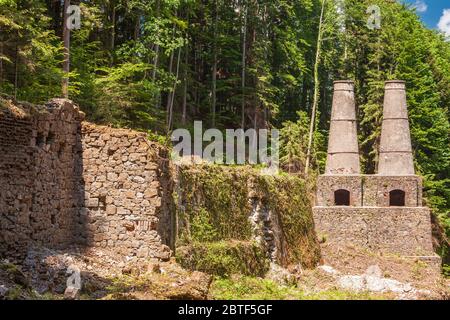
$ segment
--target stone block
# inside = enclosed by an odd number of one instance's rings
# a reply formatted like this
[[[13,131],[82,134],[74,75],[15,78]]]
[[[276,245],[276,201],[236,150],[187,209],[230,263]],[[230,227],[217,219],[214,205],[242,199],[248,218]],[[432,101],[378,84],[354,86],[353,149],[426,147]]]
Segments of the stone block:
[[[107,180],[113,182],[117,181],[118,179],[118,175],[116,173],[112,172],[108,172],[107,175]]]
[[[89,208],[94,208],[99,206],[99,199],[97,198],[91,198],[87,200],[86,205]]]
[[[117,212],[117,208],[113,205],[107,205],[105,211],[107,215],[115,215]]]

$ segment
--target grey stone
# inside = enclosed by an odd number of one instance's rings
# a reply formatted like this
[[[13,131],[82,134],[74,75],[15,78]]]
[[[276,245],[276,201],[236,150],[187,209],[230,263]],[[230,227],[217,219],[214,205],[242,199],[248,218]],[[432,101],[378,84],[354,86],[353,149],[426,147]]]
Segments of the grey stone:
[[[80,289],[73,287],[67,287],[64,293],[64,299],[67,300],[78,300],[80,297]]]
[[[335,276],[339,275],[339,271],[338,271],[332,267],[327,265],[320,265],[322,266],[318,266],[317,268],[323,271],[328,274]]]
[[[342,276],[338,281],[339,284],[342,288],[353,291],[361,291],[365,289],[365,280],[364,276],[352,275],[348,275],[350,276]]]
[[[366,275],[371,276],[378,277],[382,277],[382,272],[381,268],[377,265],[372,265],[368,267],[365,273]]]
[[[0,299],[2,299],[6,298],[7,295],[9,291],[9,287],[8,289],[5,285],[0,285]]]
[[[383,112],[383,118],[380,142],[380,150],[378,168],[378,174],[383,175],[414,175],[414,168],[408,116],[407,108],[405,82],[403,81],[393,80],[395,81],[387,81],[385,85],[385,92]]]

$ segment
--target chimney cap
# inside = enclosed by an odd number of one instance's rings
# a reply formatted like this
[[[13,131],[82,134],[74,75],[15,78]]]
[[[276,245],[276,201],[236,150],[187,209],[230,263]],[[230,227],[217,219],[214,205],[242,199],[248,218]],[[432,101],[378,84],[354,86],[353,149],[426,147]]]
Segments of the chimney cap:
[[[338,80],[334,81],[334,84],[343,83],[349,83],[353,84],[355,82],[352,80]]]
[[[391,83],[406,83],[406,81],[402,80],[387,80],[389,81],[385,81],[386,84]]]
[[[334,81],[334,91],[354,91],[354,81],[350,80],[341,80],[337,81]]]
[[[404,90],[406,86],[406,82],[402,80],[391,80],[385,82],[385,89],[390,90]]]

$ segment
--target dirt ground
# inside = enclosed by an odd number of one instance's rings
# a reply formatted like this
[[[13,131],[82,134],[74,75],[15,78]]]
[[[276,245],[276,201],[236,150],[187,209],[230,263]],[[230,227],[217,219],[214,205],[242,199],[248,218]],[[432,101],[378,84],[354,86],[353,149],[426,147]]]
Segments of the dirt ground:
[[[80,251],[76,248],[62,252],[54,251],[44,248],[35,248],[29,252],[27,259],[19,266],[6,260],[0,261],[0,299],[63,299],[68,277],[67,271],[70,266],[76,266],[81,272],[82,288],[79,299],[187,299],[192,300],[215,299],[211,292],[211,284],[218,279],[201,272],[185,270],[178,265],[173,258],[168,261],[151,260],[144,262],[124,262],[122,258],[104,250],[94,249]],[[275,274],[264,279],[255,278],[249,280],[255,287],[253,296],[257,296],[260,290],[269,286],[270,291],[280,292],[277,296],[263,295],[264,298],[278,298],[325,299],[329,298],[348,299],[450,299],[450,281],[439,274],[437,269],[419,260],[390,255],[375,254],[352,246],[337,248],[322,243],[323,264],[312,270],[303,270],[298,267],[275,269]],[[354,295],[350,292],[354,289],[343,288],[342,283],[365,278],[369,267],[381,273],[376,277],[371,276],[367,279],[377,280],[378,291],[356,290]],[[234,287],[224,288],[222,279],[222,290],[230,290],[224,293],[232,298]],[[385,283],[394,284],[393,291],[378,286]],[[238,281],[232,285],[242,289],[242,284]]]
[[[360,275],[365,273],[370,266],[377,266],[381,270],[382,278],[395,280],[413,286],[418,292],[414,298],[421,299],[450,299],[450,279],[445,279],[442,275],[439,267],[436,262],[428,263],[424,260],[416,258],[402,257],[398,255],[374,253],[364,249],[349,245],[343,247],[339,247],[328,244],[322,244],[321,249],[323,261],[322,265],[329,266],[336,270],[341,276],[350,275]],[[301,281],[307,288],[313,286],[317,288],[326,289],[335,284],[336,280],[330,273],[325,272],[320,267],[313,270],[308,270],[303,273],[303,281]]]

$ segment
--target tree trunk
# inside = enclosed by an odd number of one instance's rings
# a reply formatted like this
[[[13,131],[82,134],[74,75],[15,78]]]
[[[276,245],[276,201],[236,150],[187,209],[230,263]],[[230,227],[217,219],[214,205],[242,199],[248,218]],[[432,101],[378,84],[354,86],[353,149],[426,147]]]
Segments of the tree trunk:
[[[152,78],[154,82],[156,80],[156,76],[158,64],[159,54],[159,49],[160,51],[159,45],[156,45],[155,52],[155,56],[153,64],[153,69]]]
[[[140,31],[141,25],[140,21],[141,17],[139,14],[136,19],[134,30],[134,40],[137,41],[139,39],[140,35]]]
[[[3,62],[4,48],[3,39],[1,39],[0,42],[0,89],[1,89],[3,82]]]
[[[318,69],[320,61],[321,47],[322,42],[323,24],[323,20],[325,4],[326,0],[322,0],[322,5],[319,26],[317,42],[317,47],[314,68],[314,90],[313,105],[312,109],[310,126],[307,153],[305,169],[305,175],[308,175],[309,167],[310,166],[311,150],[314,132],[316,114],[316,110],[318,105],[319,95],[319,80]]]
[[[14,100],[18,99],[17,98],[18,84],[18,70],[19,60],[18,45],[18,41],[19,35],[17,31],[17,35],[15,47],[15,61],[14,66],[15,64],[14,81]]]
[[[216,100],[217,78],[217,34],[218,12],[218,2],[219,1],[215,0],[214,12],[214,39],[213,60],[212,81],[212,124],[213,128],[215,126],[216,118]]]
[[[166,106],[166,114],[167,112],[166,122],[168,125],[169,121],[169,116],[170,102],[171,92],[168,92]],[[169,63],[169,68],[168,73],[171,74],[172,74],[173,65],[174,55],[174,51],[172,51],[170,56]]]
[[[64,73],[62,81],[62,94],[64,98],[68,98],[69,75],[70,69],[70,30],[68,27],[68,16],[67,11],[70,4],[70,0],[64,0],[63,25],[63,35],[64,49],[63,72]]]
[[[184,74],[183,78],[184,84],[183,94],[182,111],[182,118],[181,120],[183,125],[187,124],[186,123],[187,111],[187,101],[188,81],[188,65],[189,59],[188,61],[189,55],[189,47],[188,43],[186,43],[185,52],[185,57]]]
[[[116,35],[115,31],[116,17],[116,8],[115,1],[112,1],[112,6],[111,21],[112,25],[111,34],[110,47],[111,53],[113,53],[115,46],[115,39]]]
[[[242,14],[244,19],[243,32],[242,56],[242,73],[241,78],[242,82],[241,84],[242,92],[241,113],[241,128],[244,129],[245,125],[245,94],[246,72],[246,61],[247,33],[247,6],[245,2],[243,2]],[[242,0],[245,1],[247,0]]]
[[[173,107],[175,96],[176,90],[179,74],[179,69],[181,57],[181,46],[178,51],[177,64],[176,71],[176,75],[170,100],[169,114],[168,127],[168,132],[170,132],[172,128],[173,114]]]

